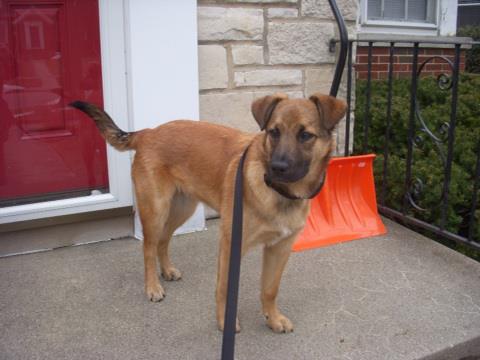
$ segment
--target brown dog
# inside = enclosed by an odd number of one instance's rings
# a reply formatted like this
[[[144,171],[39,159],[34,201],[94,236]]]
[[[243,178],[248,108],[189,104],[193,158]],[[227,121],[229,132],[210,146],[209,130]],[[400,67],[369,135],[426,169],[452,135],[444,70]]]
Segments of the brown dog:
[[[182,274],[173,266],[168,254],[169,243],[174,230],[185,222],[193,213],[198,202],[202,201],[218,211],[222,217],[217,276],[216,303],[218,327],[223,329],[230,250],[231,228],[235,172],[242,153],[250,145],[244,167],[244,215],[242,255],[255,245],[263,245],[263,266],[261,280],[261,301],[268,326],[276,332],[292,332],[292,322],[278,311],[276,301],[281,277],[296,237],[303,227],[309,208],[309,199],[320,190],[328,162],[335,145],[331,132],[345,113],[345,103],[327,95],[315,94],[308,99],[290,99],[283,93],[257,99],[252,105],[252,112],[262,131],[256,134],[249,134],[227,127],[201,122],[181,120],[169,122],[156,128],[127,133],[119,129],[105,112],[91,104],[77,102],[70,104],[91,116],[108,142],[118,150],[134,149],[136,153],[132,169],[138,207],[144,234],[145,289],[150,301],[161,301],[165,295],[157,274],[157,256],[160,263],[162,276],[167,280],[178,280]]]

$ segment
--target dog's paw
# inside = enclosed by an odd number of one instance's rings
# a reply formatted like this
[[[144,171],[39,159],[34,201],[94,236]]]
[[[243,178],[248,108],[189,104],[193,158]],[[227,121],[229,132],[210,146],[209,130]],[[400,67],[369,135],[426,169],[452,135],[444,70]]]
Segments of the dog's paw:
[[[279,314],[273,317],[266,315],[265,314],[267,326],[271,328],[275,333],[288,333],[293,332],[293,325],[291,321],[286,317],[283,315]]]
[[[147,286],[145,291],[148,299],[153,302],[158,302],[162,300],[163,300],[166,295],[166,294],[163,288],[160,284],[154,284],[156,285]]]
[[[218,321],[218,328],[222,333],[224,330],[224,319]],[[235,332],[238,333],[242,330],[241,329],[238,317],[236,319],[236,327]]]
[[[181,272],[177,269],[173,267],[171,267],[167,269],[162,269],[162,270],[161,274],[164,279],[168,281],[175,281],[180,280],[182,276]]]

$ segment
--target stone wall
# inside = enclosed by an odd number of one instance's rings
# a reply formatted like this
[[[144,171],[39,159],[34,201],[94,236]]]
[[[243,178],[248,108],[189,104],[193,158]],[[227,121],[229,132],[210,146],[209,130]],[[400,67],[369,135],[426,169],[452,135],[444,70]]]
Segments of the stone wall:
[[[250,112],[250,105],[255,98],[276,92],[285,92],[291,97],[307,97],[315,92],[329,93],[335,67],[336,54],[329,52],[329,41],[333,38],[338,38],[336,25],[327,0],[198,0],[199,77],[200,81],[200,119],[227,125],[247,131],[258,131],[258,127]],[[339,7],[346,20],[350,32],[355,29],[357,10],[357,0],[338,0]]]

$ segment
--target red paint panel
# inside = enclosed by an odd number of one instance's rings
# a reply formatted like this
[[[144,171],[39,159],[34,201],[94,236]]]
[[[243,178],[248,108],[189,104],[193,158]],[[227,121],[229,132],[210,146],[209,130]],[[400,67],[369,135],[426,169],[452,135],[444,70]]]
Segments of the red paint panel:
[[[41,198],[45,199],[58,197],[67,193],[87,193],[93,189],[108,190],[108,179],[105,143],[92,122],[83,115],[67,106],[72,100],[81,99],[103,106],[99,31],[98,0],[0,0],[0,206],[10,205],[17,200],[21,202],[33,202]]]
[[[27,133],[38,131],[65,129],[65,120],[62,100],[63,96],[63,81],[62,70],[64,66],[60,44],[60,18],[63,14],[63,6],[57,4],[38,6],[33,14],[30,8],[26,6],[15,5],[11,7],[12,21],[12,35],[14,39],[15,47],[14,65],[16,70],[17,84],[23,90],[17,95],[18,105],[17,110],[23,110],[34,109],[21,116],[22,129]]]

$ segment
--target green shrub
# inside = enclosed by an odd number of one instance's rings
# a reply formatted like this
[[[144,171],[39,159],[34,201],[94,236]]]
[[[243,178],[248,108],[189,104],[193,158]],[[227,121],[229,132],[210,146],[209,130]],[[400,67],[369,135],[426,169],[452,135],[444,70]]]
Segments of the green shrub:
[[[471,49],[466,52],[466,58],[465,71],[473,73],[480,73],[480,45],[473,45]],[[457,35],[460,36],[470,37],[476,41],[480,41],[480,26],[466,26],[461,28],[457,31]]]
[[[473,190],[473,181],[477,155],[476,153],[480,139],[480,76],[471,74],[460,74],[456,127],[448,208],[446,219],[446,229],[463,236],[467,235]],[[444,164],[437,145],[425,132],[420,130],[420,123],[418,118],[415,123],[419,145],[413,146],[412,179],[421,179],[424,188],[417,186],[418,191],[414,197],[415,203],[426,210],[420,211],[408,206],[408,214],[429,223],[439,225],[441,217],[441,197],[444,179]],[[385,203],[390,208],[401,210],[404,201],[407,148],[407,139],[410,110],[410,81],[405,79],[394,80],[392,106],[391,131],[389,140],[387,188]],[[420,78],[418,85],[418,103],[421,115],[431,131],[443,141],[439,146],[447,157],[447,131],[442,131],[444,124],[450,122],[451,102],[451,90],[439,90],[435,78]],[[372,81],[368,151],[377,154],[374,167],[378,201],[381,201],[382,189],[388,83],[384,81]],[[355,127],[354,153],[361,153],[363,141],[366,93],[366,81],[358,80],[356,88]],[[474,240],[480,243],[480,204],[475,211],[475,226]]]

